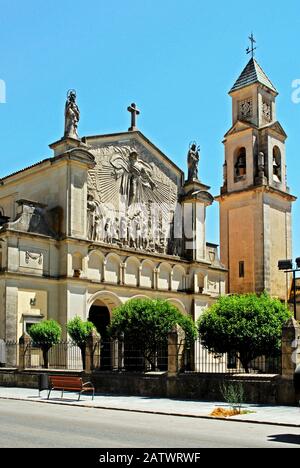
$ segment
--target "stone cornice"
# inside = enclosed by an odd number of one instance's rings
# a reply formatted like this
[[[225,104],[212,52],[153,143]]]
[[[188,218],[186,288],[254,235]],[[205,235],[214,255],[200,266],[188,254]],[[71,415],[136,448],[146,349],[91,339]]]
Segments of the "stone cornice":
[[[258,186],[252,185],[252,186],[242,189],[230,192],[223,193],[214,197],[216,201],[220,202],[221,201],[227,198],[235,196],[240,196],[245,193],[254,192],[269,192],[274,194],[289,201],[293,202],[297,200],[297,197],[290,194],[286,192],[281,191],[268,185],[262,185]]]

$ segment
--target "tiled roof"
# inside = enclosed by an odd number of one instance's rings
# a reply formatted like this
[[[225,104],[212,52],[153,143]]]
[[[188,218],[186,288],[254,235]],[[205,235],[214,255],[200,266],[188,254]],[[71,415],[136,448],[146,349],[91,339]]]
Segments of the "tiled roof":
[[[54,158],[47,158],[38,162],[26,167],[16,171],[8,174],[8,175],[1,177],[0,178],[0,182],[8,178],[18,174],[24,172],[28,170],[44,163]]]
[[[260,83],[276,93],[278,92],[263,70],[254,58],[251,58],[232,88],[231,87],[230,93],[256,83]]]

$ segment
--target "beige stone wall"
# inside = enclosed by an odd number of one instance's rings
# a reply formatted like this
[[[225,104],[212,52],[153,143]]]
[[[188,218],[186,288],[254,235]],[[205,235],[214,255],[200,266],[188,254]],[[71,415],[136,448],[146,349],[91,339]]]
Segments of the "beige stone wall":
[[[60,300],[60,289],[57,281],[23,276],[21,277],[10,275],[9,278],[1,280],[1,289],[4,296],[4,307],[2,311],[0,306],[0,317],[1,321],[0,332],[0,337],[9,340],[18,340],[24,331],[24,321],[31,321],[29,317],[42,317],[56,320],[61,323],[65,323],[66,311],[63,301]],[[36,304],[31,306],[29,300],[36,297]]]
[[[24,323],[27,321],[31,322],[30,318],[37,318],[41,317],[44,319],[48,319],[48,296],[47,291],[32,289],[18,289],[18,295],[17,299],[18,309],[18,317],[17,336],[20,337],[23,333],[25,331],[24,327]],[[35,300],[36,303],[33,305],[29,304],[31,300]]]
[[[3,339],[5,336],[5,282],[2,280],[0,280],[0,339]]]
[[[229,268],[229,278],[230,292],[246,292],[255,290],[254,252],[255,233],[254,222],[254,211],[252,206],[245,206],[241,207],[232,208],[229,213]],[[239,262],[244,261],[245,274],[243,278],[239,278]]]
[[[284,274],[278,271],[278,260],[287,258],[291,258],[291,202],[279,194],[257,190],[233,194],[222,199],[220,205],[220,219],[221,261],[229,270],[227,290],[232,293],[240,293],[253,291],[258,292],[267,291],[285,300],[287,286]],[[245,261],[245,278],[239,278],[239,261]]]
[[[17,213],[17,208],[15,202],[20,199],[26,199],[46,204],[51,209],[58,206],[62,207],[65,217],[67,204],[67,165],[63,163],[46,167],[36,168],[31,171],[25,172],[12,177],[4,181],[4,185],[0,188],[0,207],[4,207],[4,214],[14,219]]]
[[[70,203],[71,207],[70,218],[70,226],[68,231],[71,236],[80,237],[86,237],[87,223],[87,170],[79,164],[73,164],[70,168],[71,189],[70,190]]]
[[[273,295],[285,299],[291,283],[291,277],[278,270],[278,260],[292,258],[291,231],[291,205],[289,201],[282,200],[278,197],[274,198],[266,195],[264,199],[264,220],[265,256],[265,277],[266,289]]]

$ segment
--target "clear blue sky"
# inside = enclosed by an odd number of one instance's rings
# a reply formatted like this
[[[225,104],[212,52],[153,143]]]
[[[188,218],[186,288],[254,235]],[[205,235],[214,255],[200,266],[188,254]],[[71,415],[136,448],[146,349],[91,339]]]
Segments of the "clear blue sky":
[[[203,182],[211,185],[213,195],[218,194],[222,179],[223,149],[222,138],[231,125],[231,103],[227,92],[249,59],[245,53],[249,35],[253,30],[258,42],[257,59],[280,93],[278,100],[278,118],[289,136],[287,147],[288,181],[293,194],[299,196],[300,104],[294,104],[291,99],[293,80],[300,79],[300,26],[299,3],[291,0],[286,5],[281,2],[252,0],[248,2],[232,1],[205,2],[198,0],[53,0],[46,2],[39,0],[0,0],[0,79],[5,81],[7,89],[7,104],[0,104],[0,177],[51,155],[48,145],[63,135],[63,115],[66,92],[70,88],[76,88],[81,112],[79,135],[108,133],[127,130],[129,125],[128,104],[135,100],[142,112],[139,121],[139,129],[180,166],[185,170],[187,148],[191,140],[197,140],[201,146],[200,176]],[[216,202],[208,211],[207,240],[219,241],[218,206]],[[300,255],[299,223],[300,219],[300,199],[294,206],[293,226],[294,255]]]

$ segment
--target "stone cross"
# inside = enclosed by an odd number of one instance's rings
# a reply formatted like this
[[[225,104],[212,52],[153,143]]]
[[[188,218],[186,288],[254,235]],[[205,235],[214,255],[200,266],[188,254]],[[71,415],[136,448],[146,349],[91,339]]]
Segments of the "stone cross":
[[[131,127],[127,130],[129,131],[133,131],[137,130],[136,122],[136,118],[140,113],[140,112],[137,108],[135,103],[132,103],[127,109],[131,114]]]

